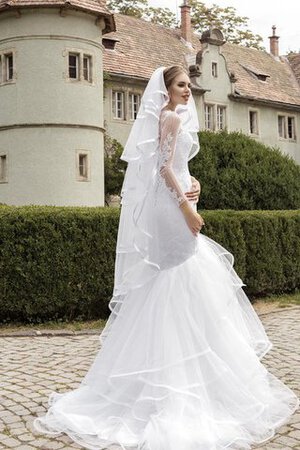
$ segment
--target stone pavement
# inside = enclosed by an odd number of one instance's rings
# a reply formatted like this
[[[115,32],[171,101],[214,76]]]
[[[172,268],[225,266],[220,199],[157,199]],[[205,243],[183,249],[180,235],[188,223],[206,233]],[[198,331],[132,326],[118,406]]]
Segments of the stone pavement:
[[[88,369],[99,347],[98,334],[72,334],[74,335],[38,336],[18,337],[14,336],[0,337],[1,354],[0,371],[0,449],[32,450],[36,449],[47,450],[65,449],[69,450],[82,448],[75,444],[65,435],[50,439],[37,433],[32,426],[33,419],[45,411],[48,396],[51,391],[63,392],[76,387]],[[300,307],[293,307],[260,316],[274,346],[270,353],[263,360],[272,373],[278,377],[300,396],[300,364],[299,343]],[[280,450],[300,449],[300,410],[291,417],[288,424],[279,429],[273,440],[260,447],[259,450]]]

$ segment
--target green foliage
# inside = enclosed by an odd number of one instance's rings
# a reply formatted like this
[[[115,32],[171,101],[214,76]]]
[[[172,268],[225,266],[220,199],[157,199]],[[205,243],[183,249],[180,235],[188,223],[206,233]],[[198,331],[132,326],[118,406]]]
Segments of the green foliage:
[[[149,20],[153,23],[161,25],[167,28],[172,28],[176,26],[177,24],[176,17],[174,13],[168,8],[161,8],[149,7],[144,10],[143,17],[145,20]]]
[[[120,159],[123,149],[120,143],[116,140],[111,138],[106,134],[104,137],[104,162],[105,184],[105,195],[120,195],[120,193],[124,177],[126,167],[127,163]]]
[[[235,8],[230,6],[223,8],[215,4],[208,6],[204,3],[197,0],[190,0],[189,3],[191,7],[191,15],[194,29],[201,34],[211,27],[220,29],[223,33],[226,40],[232,43],[260,49],[264,49],[262,45],[263,40],[261,36],[253,33],[248,28],[248,18],[243,16],[238,16]],[[148,0],[109,0],[107,4],[110,9],[125,15],[129,15],[148,20],[154,23],[162,25],[168,28],[176,27],[179,25],[177,21],[176,16],[169,8],[153,7],[148,7]]]
[[[140,18],[143,16],[143,7],[148,5],[148,0],[108,0],[107,2],[107,6],[110,10],[118,12],[125,15],[134,16]]]
[[[300,211],[245,211],[221,211],[205,211],[201,214],[205,220],[206,226],[203,232],[222,245],[235,256],[235,269],[246,285],[245,292],[254,297],[261,295],[289,292],[299,289],[300,285]]]
[[[118,211],[106,208],[64,208],[32,206],[28,207],[1,207],[0,212],[0,320],[20,320],[28,322],[34,321],[53,320],[60,318],[71,320],[82,316],[87,319],[104,316],[108,313],[107,302],[110,296],[113,279],[114,254],[118,223]]]
[[[272,149],[241,133],[236,132],[230,133],[225,132],[215,133],[205,131],[200,133],[200,150],[198,154],[189,164],[191,174],[200,181],[202,188],[200,203],[202,209],[227,209],[244,210],[261,209],[265,210],[300,209],[300,168],[293,159],[283,154],[277,149]]]
[[[263,50],[262,44],[263,40],[261,36],[252,33],[248,28],[248,17],[238,16],[235,8],[230,6],[223,8],[215,4],[208,6],[204,3],[197,0],[190,0],[189,3],[191,7],[191,13],[194,29],[202,34],[203,32],[212,27],[220,29],[223,33],[226,41],[234,43]]]
[[[0,210],[0,322],[10,322],[19,321],[35,323],[52,320],[95,319],[108,317],[108,303],[112,295],[116,241],[119,217],[119,208],[59,207],[41,207],[37,206],[19,207],[2,206]],[[201,211],[207,226],[202,230],[206,235],[218,242],[233,254],[235,259],[235,269],[246,285],[246,292],[253,296],[296,291],[300,284],[300,211],[220,211]]]

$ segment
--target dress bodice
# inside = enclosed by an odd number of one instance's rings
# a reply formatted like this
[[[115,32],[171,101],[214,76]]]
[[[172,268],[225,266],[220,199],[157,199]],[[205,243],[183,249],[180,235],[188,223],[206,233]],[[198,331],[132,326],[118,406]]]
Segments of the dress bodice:
[[[191,181],[189,169],[188,164],[188,159],[193,141],[191,135],[186,131],[180,129],[178,134],[176,143],[175,148],[173,160],[173,170],[182,189],[185,191],[189,190],[191,186]]]
[[[159,137],[160,145],[158,165],[158,181],[157,192],[159,195],[170,194],[180,205],[186,198],[184,194],[191,189],[191,177],[189,172],[188,163],[189,156],[193,141],[192,137],[189,132],[185,131],[182,126],[180,119],[176,112],[169,110],[165,110],[161,113],[159,125]]]

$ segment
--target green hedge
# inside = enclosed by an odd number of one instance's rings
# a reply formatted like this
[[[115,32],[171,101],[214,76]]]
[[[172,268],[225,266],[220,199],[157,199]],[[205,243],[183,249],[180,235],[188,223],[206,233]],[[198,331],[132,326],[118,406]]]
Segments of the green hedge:
[[[79,319],[106,318],[109,312],[107,305],[111,295],[113,286],[115,249],[119,215],[119,210],[113,208],[31,207],[11,207],[1,206],[0,211],[0,322],[14,321],[33,322],[62,319]],[[217,210],[201,212],[206,222],[205,233],[233,253],[235,257],[235,269],[246,284],[246,292],[252,296],[273,293],[291,292],[300,287],[300,211],[249,211]]]
[[[201,147],[199,152],[189,165],[190,171],[202,184],[201,205],[202,209],[267,210],[287,210],[300,208],[300,166],[289,156],[284,154],[278,149],[269,147],[244,134],[236,132],[229,133],[225,131],[218,133],[204,131],[199,134],[200,145]]]

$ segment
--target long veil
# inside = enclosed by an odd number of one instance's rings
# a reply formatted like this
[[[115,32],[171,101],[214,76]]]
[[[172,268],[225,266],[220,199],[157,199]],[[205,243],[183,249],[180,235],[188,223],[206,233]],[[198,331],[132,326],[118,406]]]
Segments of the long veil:
[[[102,342],[107,335],[111,324],[118,313],[126,293],[131,289],[137,288],[149,281],[162,269],[159,255],[156,250],[159,245],[158,238],[155,234],[155,225],[153,221],[153,190],[157,174],[157,167],[159,151],[159,122],[161,110],[168,104],[169,100],[168,92],[164,82],[163,74],[165,67],[160,67],[153,72],[143,94],[139,110],[122,154],[120,158],[128,163],[121,192],[121,208],[116,253],[114,290],[109,306],[112,313],[100,338]],[[198,116],[194,100],[191,94],[187,105],[178,105],[175,110],[180,116],[182,129],[189,132],[192,137],[192,142],[189,154],[189,159],[196,155],[199,150],[198,134],[199,129]],[[187,255],[183,252],[181,257],[186,259]]]

